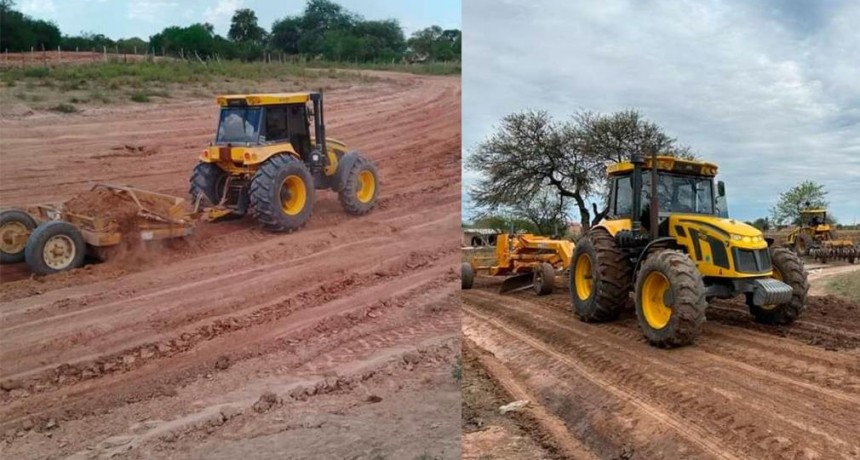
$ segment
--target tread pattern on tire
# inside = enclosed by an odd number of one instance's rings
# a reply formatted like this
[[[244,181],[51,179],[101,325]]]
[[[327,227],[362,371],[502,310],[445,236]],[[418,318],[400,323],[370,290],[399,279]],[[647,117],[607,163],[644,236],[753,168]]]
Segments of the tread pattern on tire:
[[[368,213],[375,207],[379,191],[379,185],[377,168],[371,161],[363,156],[359,155],[348,173],[346,181],[343,187],[339,192],[339,200],[342,206],[347,213],[353,215],[363,215]],[[367,169],[371,171],[374,177],[375,185],[374,195],[368,203],[363,203],[359,201],[356,195],[356,190],[358,183],[358,173],[364,169]]]
[[[640,327],[651,344],[667,348],[688,345],[696,340],[706,319],[706,311],[707,305],[703,280],[695,265],[688,255],[676,250],[663,250],[650,256],[643,262],[637,278],[635,296],[637,317]],[[671,306],[672,312],[669,322],[664,328],[657,330],[650,327],[643,315],[641,304],[643,282],[646,275],[659,270],[669,281],[673,302]]]
[[[256,172],[251,182],[249,193],[251,206],[256,217],[267,229],[282,232],[292,232],[304,226],[311,217],[314,200],[314,183],[310,172],[303,162],[288,154],[274,156],[261,165]],[[279,197],[274,196],[279,191],[284,177],[291,173],[296,173],[301,176],[306,185],[307,199],[305,210],[295,216],[287,216],[283,213]]]
[[[27,241],[25,252],[25,259],[28,267],[33,273],[45,275],[55,273],[62,270],[57,270],[47,265],[43,259],[43,248],[48,239],[59,234],[63,234],[71,238],[75,246],[76,252],[75,256],[71,263],[63,270],[67,270],[77,268],[83,265],[86,252],[86,244],[80,232],[76,227],[69,223],[64,221],[55,220],[43,222],[31,233]]]
[[[216,165],[211,163],[198,163],[195,167],[189,180],[190,184],[189,191],[191,198],[191,205],[195,204],[198,196],[202,195],[205,201],[201,200],[201,205],[211,206],[216,205],[220,202],[221,198],[218,194],[217,188],[221,179],[226,173]]]
[[[578,257],[574,257],[570,267],[570,289],[574,311],[579,318],[586,322],[604,322],[616,319],[627,303],[629,294],[632,289],[632,265],[621,250],[616,247],[614,238],[604,228],[597,228],[592,230],[577,243],[577,251],[588,251],[592,259],[593,283],[593,289],[591,297],[585,301],[579,301],[574,285],[575,269]]]
[[[772,264],[781,272],[784,282],[792,287],[792,296],[789,302],[769,310],[758,307],[749,303],[750,310],[757,322],[767,324],[790,324],[800,317],[806,308],[806,298],[809,287],[806,271],[797,255],[785,248],[770,248]]]

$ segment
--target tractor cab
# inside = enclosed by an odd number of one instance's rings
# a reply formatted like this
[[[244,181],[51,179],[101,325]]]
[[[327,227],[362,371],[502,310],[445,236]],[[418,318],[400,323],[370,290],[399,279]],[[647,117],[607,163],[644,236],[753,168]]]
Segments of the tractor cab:
[[[818,208],[816,209],[806,209],[800,211],[800,220],[802,226],[813,228],[816,232],[826,232],[830,230],[830,226],[827,222],[826,210]]]

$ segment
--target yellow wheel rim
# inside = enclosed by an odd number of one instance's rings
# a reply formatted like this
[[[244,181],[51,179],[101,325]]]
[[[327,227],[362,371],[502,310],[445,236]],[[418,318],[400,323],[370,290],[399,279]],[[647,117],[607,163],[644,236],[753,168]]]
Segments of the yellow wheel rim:
[[[372,172],[369,170],[363,170],[358,175],[358,187],[356,192],[356,196],[359,201],[363,203],[368,203],[373,198],[375,191],[375,179]]]
[[[665,295],[671,285],[668,280],[661,272],[653,272],[648,274],[643,284],[641,295],[642,312],[648,325],[655,329],[663,329],[668,323],[672,314],[672,309],[665,304]]]
[[[290,175],[284,179],[280,194],[282,209],[284,213],[291,216],[299,214],[305,207],[307,200],[307,190],[305,182],[302,178],[296,175]]]
[[[23,223],[14,221],[5,223],[0,229],[0,251],[7,254],[16,254],[20,253],[24,250],[26,243],[26,238],[24,238],[29,232],[27,228]]]
[[[592,295],[593,285],[592,264],[589,256],[583,253],[577,260],[574,271],[575,288],[578,298],[583,301],[588,299]]]
[[[74,243],[71,238],[65,235],[56,235],[48,239],[43,249],[43,259],[46,265],[56,270],[62,270],[70,265],[76,255],[76,248]]]

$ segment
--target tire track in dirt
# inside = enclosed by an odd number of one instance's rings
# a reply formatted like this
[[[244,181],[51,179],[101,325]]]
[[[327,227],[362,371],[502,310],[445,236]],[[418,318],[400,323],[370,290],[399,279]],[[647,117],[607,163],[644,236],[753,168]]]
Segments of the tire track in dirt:
[[[460,136],[459,79],[389,75],[379,82],[350,89],[335,89],[327,93],[329,134],[370,156],[379,166],[382,190],[377,210],[358,219],[344,214],[333,193],[320,193],[309,225],[297,233],[281,235],[264,232],[250,219],[201,226],[195,237],[130,254],[124,259],[53,276],[13,281],[0,283],[0,364],[5,390],[0,391],[0,431],[17,448],[40,446],[19,430],[27,420],[39,427],[53,417],[63,426],[84,420],[103,431],[116,431],[110,414],[130,404],[146,407],[159,418],[165,404],[179,417],[184,410],[173,403],[183,388],[231,374],[218,367],[224,359],[235,370],[274,356],[289,356],[290,365],[271,363],[286,376],[295,374],[303,363],[316,363],[307,372],[324,372],[333,364],[345,369],[371,349],[390,346],[390,341],[455,335],[458,327],[454,265],[459,257]],[[64,118],[68,125],[36,127],[19,120],[3,121],[14,129],[2,162],[0,202],[22,204],[65,198],[95,182],[122,181],[143,188],[184,196],[188,174],[211,133],[215,110],[208,102],[101,113],[97,111]],[[144,160],[125,156],[93,158],[125,143],[159,148]],[[252,383],[261,375],[279,375],[260,367],[240,377]],[[85,449],[85,428],[70,443]],[[72,136],[63,141],[43,141],[64,132]],[[40,163],[39,171],[25,169],[33,160]],[[14,177],[13,170],[23,171],[26,178]],[[166,133],[153,141],[152,132]],[[236,385],[237,375],[224,385]]]
[[[842,387],[832,388],[769,369],[759,369],[754,364],[715,353],[723,344],[714,344],[714,349],[700,350],[700,344],[668,352],[654,349],[641,341],[635,322],[625,321],[624,328],[619,324],[586,325],[554,307],[480,291],[464,292],[466,307],[477,309],[481,315],[492,312],[493,327],[505,327],[520,334],[530,348],[549,347],[551,352],[575,361],[564,366],[585,367],[587,372],[597,372],[598,378],[627,389],[636,401],[644,401],[675,414],[681,424],[701,427],[708,439],[741,457],[758,456],[775,448],[784,458],[817,453],[824,455],[844,455],[858,449],[850,422],[860,406],[851,370],[843,369]],[[804,348],[794,344],[783,353],[790,357],[794,348]],[[551,368],[550,364],[542,362],[533,366]],[[551,373],[557,376],[564,371],[553,369]],[[811,349],[825,357],[827,352]],[[752,348],[747,352],[753,354],[759,350]],[[482,324],[488,320],[476,320]]]

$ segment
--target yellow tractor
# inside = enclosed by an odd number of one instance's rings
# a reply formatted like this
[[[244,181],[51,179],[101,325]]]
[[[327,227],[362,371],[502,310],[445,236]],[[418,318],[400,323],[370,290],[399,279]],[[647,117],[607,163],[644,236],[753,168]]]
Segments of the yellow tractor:
[[[495,257],[475,257],[469,262],[461,263],[461,289],[471,289],[476,271],[485,271],[491,276],[507,276],[500,289],[501,293],[524,289],[531,285],[537,295],[547,295],[553,292],[556,272],[565,270],[569,267],[575,245],[569,240],[557,240],[531,234],[503,234],[496,236]]]
[[[613,164],[608,167],[610,193],[606,215],[577,244],[570,271],[570,291],[573,311],[584,322],[614,321],[628,302],[632,291],[639,326],[651,344],[664,347],[680,346],[692,343],[701,332],[708,300],[715,298],[731,298],[743,294],[754,318],[761,323],[787,324],[797,319],[805,309],[808,287],[807,274],[799,258],[789,249],[776,247],[755,228],[740,221],[725,218],[725,185],[720,181],[714,188],[715,164],[666,156],[635,154],[630,161]]]
[[[340,202],[347,213],[354,215],[366,214],[375,206],[379,190],[377,169],[371,161],[357,152],[348,150],[345,144],[325,136],[323,96],[321,92],[227,95],[216,97],[221,108],[216,139],[200,156],[200,162],[194,169],[190,179],[190,192],[195,208],[214,208],[221,211],[218,217],[243,216],[250,210],[267,229],[288,233],[305,225],[312,212],[315,189],[330,189],[338,192]]]
[[[836,237],[835,231],[827,221],[826,209],[816,208],[801,210],[800,225],[789,233],[786,239],[786,246],[792,249],[800,256],[811,256],[820,262],[825,263],[829,260],[845,260],[853,264],[860,251],[853,241],[848,239],[840,239]]]

